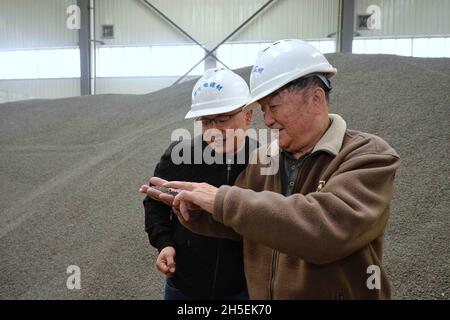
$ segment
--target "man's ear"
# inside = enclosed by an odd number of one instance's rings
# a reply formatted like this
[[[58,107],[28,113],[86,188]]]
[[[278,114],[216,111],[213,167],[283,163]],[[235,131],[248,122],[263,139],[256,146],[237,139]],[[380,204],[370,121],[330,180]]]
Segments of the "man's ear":
[[[246,111],[245,114],[245,120],[247,125],[249,125],[251,122],[253,114],[253,110],[248,110],[250,111]]]
[[[313,89],[312,96],[312,103],[314,112],[318,113],[322,113],[323,106],[326,105],[326,95],[324,89],[323,89],[320,87],[316,87]]]

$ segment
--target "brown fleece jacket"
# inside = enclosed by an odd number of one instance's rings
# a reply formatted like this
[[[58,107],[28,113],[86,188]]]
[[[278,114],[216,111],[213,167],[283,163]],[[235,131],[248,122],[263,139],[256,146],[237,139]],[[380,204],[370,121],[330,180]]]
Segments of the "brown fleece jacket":
[[[281,194],[280,173],[265,175],[269,158],[272,165],[283,161],[283,156],[273,145],[262,147],[255,151],[247,168],[238,178],[234,187],[222,186],[215,197],[213,216],[199,214],[188,222],[180,221],[195,232],[212,235],[220,229],[221,237],[227,234],[234,239],[239,233],[244,239],[244,263],[250,299],[390,299],[390,286],[382,265],[383,234],[389,217],[389,207],[392,197],[395,172],[399,165],[399,155],[385,141],[374,135],[346,129],[346,122],[339,115],[329,115],[333,123],[301,166],[292,196],[285,197]]]

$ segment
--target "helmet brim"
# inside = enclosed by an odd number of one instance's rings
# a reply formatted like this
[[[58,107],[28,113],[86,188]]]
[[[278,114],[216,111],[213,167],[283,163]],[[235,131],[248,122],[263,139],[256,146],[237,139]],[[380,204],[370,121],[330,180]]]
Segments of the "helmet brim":
[[[196,118],[203,116],[212,115],[216,115],[230,112],[244,107],[247,104],[241,104],[237,105],[234,105],[217,108],[218,107],[207,109],[202,109],[193,111],[191,110],[186,114],[185,119],[189,119]]]

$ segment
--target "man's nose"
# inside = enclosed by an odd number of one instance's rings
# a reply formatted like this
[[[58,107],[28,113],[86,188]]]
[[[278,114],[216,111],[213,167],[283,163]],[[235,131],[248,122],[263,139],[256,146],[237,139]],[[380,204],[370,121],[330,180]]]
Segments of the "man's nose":
[[[272,113],[270,112],[270,108],[266,108],[266,110],[264,112],[264,120],[265,124],[267,127],[271,127],[275,122],[275,118],[274,120]]]

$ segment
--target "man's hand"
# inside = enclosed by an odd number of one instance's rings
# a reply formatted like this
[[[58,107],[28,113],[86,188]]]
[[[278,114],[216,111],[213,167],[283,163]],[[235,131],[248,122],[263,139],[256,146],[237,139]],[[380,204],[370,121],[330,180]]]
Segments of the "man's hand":
[[[218,188],[215,187],[206,183],[202,183],[182,182],[175,181],[164,183],[163,187],[176,189],[180,192],[173,201],[172,206],[180,210],[181,214],[186,221],[190,218],[190,212],[197,211],[200,209],[212,213],[213,211],[214,201]]]
[[[174,196],[169,194],[164,193],[157,189],[153,188],[149,185],[145,184],[139,188],[139,192],[147,195],[151,198],[155,200],[163,202],[168,205],[172,206],[174,200]],[[150,183],[156,186],[162,187],[164,184],[168,182],[168,181],[157,177],[153,177],[150,179]]]
[[[180,193],[175,197],[172,195],[164,193],[148,185],[142,185],[138,192],[147,194],[150,197],[158,201],[161,201],[168,205],[173,207],[175,212],[181,214],[184,220],[188,221],[190,217],[191,212],[202,210],[212,213],[213,209],[214,201],[218,188],[215,187],[206,183],[181,182],[177,181],[169,181],[156,177],[152,177],[149,182],[156,186],[168,188],[175,190]]]
[[[176,251],[174,247],[170,246],[169,246],[162,249],[157,258],[156,262],[156,266],[159,271],[167,276],[172,276],[175,271],[175,259]]]

